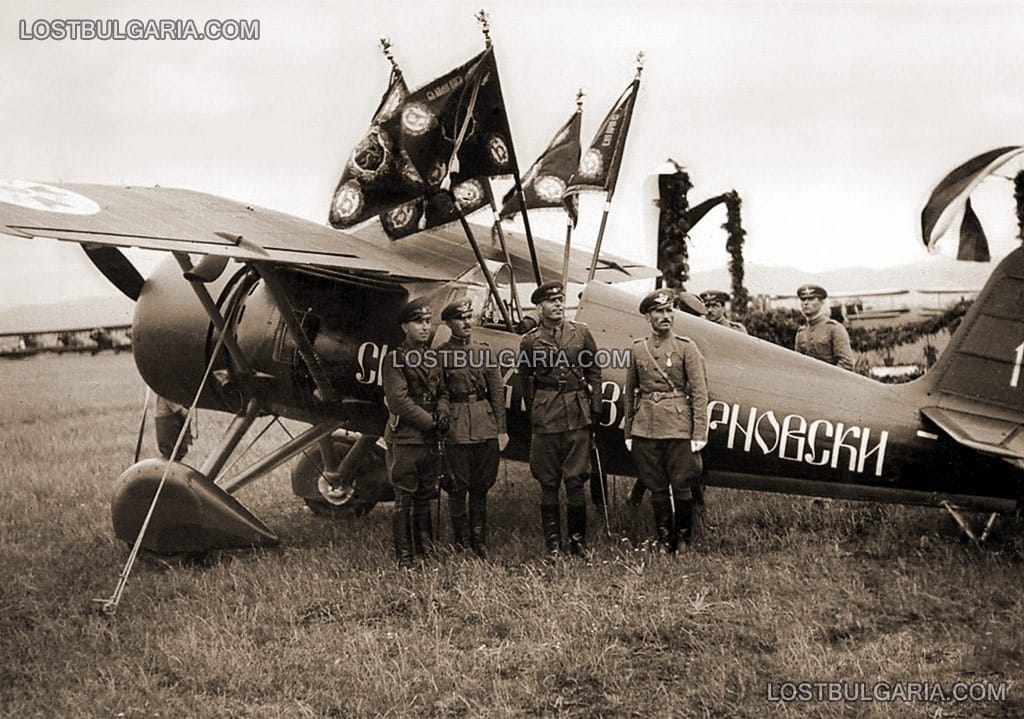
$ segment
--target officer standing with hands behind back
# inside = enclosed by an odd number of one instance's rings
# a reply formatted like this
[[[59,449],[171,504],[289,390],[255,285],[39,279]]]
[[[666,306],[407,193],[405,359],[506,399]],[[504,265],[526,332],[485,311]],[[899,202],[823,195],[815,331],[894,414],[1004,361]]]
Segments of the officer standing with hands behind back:
[[[592,425],[600,420],[601,400],[601,370],[595,362],[596,344],[587,326],[564,318],[565,291],[561,282],[549,282],[537,286],[530,299],[540,310],[539,325],[524,335],[520,345],[518,372],[522,381],[524,398],[530,413],[532,432],[530,452],[530,471],[541,487],[541,520],[546,549],[549,555],[558,555],[561,544],[560,486],[564,483],[566,499],[566,526],[571,554],[582,554],[585,550],[587,519],[583,486],[589,477]]]
[[[647,317],[651,327],[650,336],[635,341],[630,348],[630,367],[626,378],[624,427],[626,443],[632,454],[639,477],[651,493],[659,544],[667,551],[676,552],[680,538],[685,543],[691,542],[693,509],[691,483],[698,480],[702,467],[700,452],[708,442],[707,407],[708,398],[704,358],[694,342],[673,333],[673,292],[660,290],[648,295],[641,301],[639,311]]]

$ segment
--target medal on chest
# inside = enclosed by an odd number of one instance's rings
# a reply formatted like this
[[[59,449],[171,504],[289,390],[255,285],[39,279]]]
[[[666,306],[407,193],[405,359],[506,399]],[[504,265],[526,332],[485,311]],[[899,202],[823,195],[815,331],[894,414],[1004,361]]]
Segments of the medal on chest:
[[[672,354],[670,350],[668,353],[667,351],[666,358],[665,367],[668,368],[672,367]]]

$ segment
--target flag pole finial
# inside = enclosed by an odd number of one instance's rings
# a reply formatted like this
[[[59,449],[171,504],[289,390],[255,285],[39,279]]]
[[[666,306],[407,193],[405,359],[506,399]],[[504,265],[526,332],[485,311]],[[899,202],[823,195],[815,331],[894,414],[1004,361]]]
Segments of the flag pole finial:
[[[391,50],[392,44],[389,38],[385,37],[381,37],[379,40],[380,47],[382,52],[391,65],[394,71],[400,75],[401,73],[400,69]]]
[[[636,58],[636,78],[639,79],[643,69],[645,56],[643,51],[638,51]]]
[[[582,110],[584,93],[581,87],[580,89],[579,87],[576,98],[577,112],[581,112]]]
[[[492,43],[490,35],[489,17],[487,13],[483,8],[475,16],[476,20],[480,23],[482,32],[484,36],[486,48],[492,48]]]

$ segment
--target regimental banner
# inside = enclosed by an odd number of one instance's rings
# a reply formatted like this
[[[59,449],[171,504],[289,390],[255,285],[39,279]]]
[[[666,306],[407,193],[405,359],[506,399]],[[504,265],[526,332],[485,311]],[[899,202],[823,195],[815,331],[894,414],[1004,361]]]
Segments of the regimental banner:
[[[398,126],[394,121],[397,112],[409,92],[400,73],[393,71],[390,82],[365,136],[352,151],[335,191],[329,214],[329,222],[333,227],[341,229],[351,227],[386,210],[393,208],[422,195],[424,182],[399,144]]]
[[[571,195],[585,190],[612,192],[616,183],[631,116],[639,83],[638,79],[631,83],[617,101],[602,123],[589,148],[583,153],[576,171],[568,182],[564,199],[567,203]]]
[[[452,203],[448,193],[443,191],[419,198],[394,208],[381,215],[382,224],[386,233],[393,241],[419,232],[459,220],[459,211],[465,216],[487,205],[488,201],[482,182],[487,180],[471,179],[456,185],[452,192],[455,198],[455,204]]]
[[[562,199],[567,187],[569,180],[579,165],[581,152],[580,133],[582,113],[578,109],[556,134],[540,157],[536,160],[522,179],[522,187],[527,209],[563,207]],[[500,215],[503,219],[512,217],[523,210],[518,194],[513,187],[504,197]],[[575,225],[575,202],[570,212]]]
[[[402,147],[426,184],[427,191],[440,189],[451,174],[455,185],[470,178],[510,174],[513,170],[510,133],[492,48],[488,49],[468,62],[407,96],[398,111]]]

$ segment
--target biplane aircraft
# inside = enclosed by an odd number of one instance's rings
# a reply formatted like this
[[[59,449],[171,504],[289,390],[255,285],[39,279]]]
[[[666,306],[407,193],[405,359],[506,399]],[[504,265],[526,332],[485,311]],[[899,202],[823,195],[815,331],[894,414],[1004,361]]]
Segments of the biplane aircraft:
[[[479,308],[493,295],[474,273],[474,258],[458,234],[439,228],[393,243],[377,230],[354,234],[218,197],[178,189],[0,182],[0,232],[20,238],[40,237],[81,243],[105,275],[137,302],[132,331],[134,357],[141,376],[154,391],[179,403],[230,413],[234,417],[212,453],[199,468],[149,458],[129,468],[118,481],[112,509],[115,534],[134,542],[159,485],[163,489],[141,546],[158,554],[275,544],[276,533],[235,499],[238,490],[301,454],[292,471],[292,491],[318,513],[360,512],[392,497],[378,440],[386,422],[380,371],[382,358],[402,337],[394,318],[397,308],[411,297],[427,297],[436,312],[454,299],[471,295]],[[888,386],[679,312],[674,330],[695,340],[708,362],[710,442],[705,450],[709,485],[756,490],[1005,513],[1019,511],[1024,495],[1024,249],[1017,248],[998,265],[935,367],[918,381]],[[588,323],[600,348],[625,348],[649,330],[633,296],[610,283],[653,276],[657,271],[607,256],[581,294],[576,320]],[[621,430],[625,368],[612,360],[604,371],[602,428],[596,433],[605,473],[634,475]],[[238,474],[225,477],[227,462],[258,417],[274,415],[304,422],[310,427]],[[511,441],[504,455],[514,461],[528,458],[529,427],[513,362],[503,366]],[[486,261],[527,277],[532,264],[521,238],[511,235],[508,254],[483,246]],[[145,281],[116,248],[130,246],[164,250],[172,255]],[[502,356],[514,355],[521,336],[487,317],[475,333]],[[536,252],[542,273],[552,278],[560,272],[563,248],[538,240]],[[590,257],[572,251],[568,279],[582,282]]]

